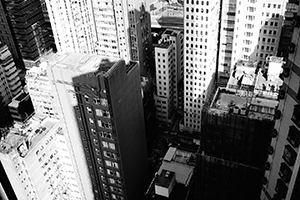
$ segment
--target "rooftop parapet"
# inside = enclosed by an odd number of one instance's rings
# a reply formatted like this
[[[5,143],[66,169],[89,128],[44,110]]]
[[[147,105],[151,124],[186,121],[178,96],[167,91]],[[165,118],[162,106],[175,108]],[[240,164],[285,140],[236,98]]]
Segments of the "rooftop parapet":
[[[56,120],[52,119],[47,119],[43,116],[41,116],[33,115],[29,120],[24,123],[15,123],[13,127],[9,128],[9,130],[7,134],[2,136],[0,140],[0,153],[4,154],[8,154],[14,150],[15,148],[21,157],[25,157],[28,151],[34,147],[52,128],[57,122]]]
[[[236,90],[219,87],[209,108],[208,112],[212,114],[224,115],[231,114],[235,114],[247,117],[252,119],[263,120],[273,120],[274,118],[276,106],[279,104],[277,100],[260,97],[252,91],[240,89],[236,89]]]

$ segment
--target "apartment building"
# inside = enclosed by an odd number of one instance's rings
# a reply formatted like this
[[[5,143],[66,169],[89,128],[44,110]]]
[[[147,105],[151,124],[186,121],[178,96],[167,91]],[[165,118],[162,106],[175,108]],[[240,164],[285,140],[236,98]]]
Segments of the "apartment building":
[[[46,26],[40,1],[38,0],[23,0],[21,1],[2,1],[0,8],[1,13],[0,17],[3,24],[1,28],[0,38],[1,42],[2,42],[8,46],[16,62],[17,68],[29,68],[35,65],[39,62],[39,58],[43,53],[49,49],[51,44],[49,40],[49,33]]]
[[[299,111],[300,95],[300,87],[299,82],[300,78],[299,61],[300,52],[298,51],[299,43],[299,12],[299,1],[288,1],[286,8],[284,25],[282,29],[278,54],[285,57],[282,67],[280,76],[284,82],[283,83],[278,98],[279,98],[278,115],[273,132],[272,146],[273,150],[272,154],[270,155],[266,164],[267,170],[265,174],[265,184],[260,195],[262,200],[275,199],[295,200],[300,198],[300,175],[299,171],[300,163],[299,153],[300,123]]]
[[[265,1],[252,0],[244,1],[240,0],[236,2],[236,11],[234,31],[233,39],[232,58],[232,64],[236,63],[240,59],[244,60],[259,61],[263,64],[267,56],[275,56],[278,49],[279,39],[281,32],[281,28],[283,23],[285,10],[286,0],[263,0]]]
[[[218,72],[224,76],[229,77],[231,65],[234,34],[234,29],[236,21],[235,17],[236,15],[236,6],[237,0],[223,0],[222,3],[221,11],[220,32],[219,52],[218,65]]]
[[[47,75],[47,63],[42,63],[37,67],[33,67],[29,70],[27,72],[26,76],[27,90],[31,98],[33,106],[34,106],[35,113],[41,114],[47,116],[51,118],[59,118],[59,114],[57,110],[57,106],[55,101],[54,100],[54,94],[55,94],[52,90],[52,88],[49,79]]]
[[[140,73],[138,65],[135,61],[126,65],[125,61],[112,59],[103,58],[98,55],[91,55],[75,53],[66,53],[48,62],[48,75],[51,81],[59,107],[65,126],[67,132],[66,137],[66,141],[70,148],[71,155],[76,167],[77,173],[80,178],[86,199],[142,199],[144,190],[143,186],[146,182],[147,172],[147,155],[145,129],[141,88]]]
[[[154,93],[154,97],[156,109],[156,115],[158,120],[166,125],[170,125],[172,122],[172,118],[174,119],[175,112],[179,112],[179,101],[180,87],[182,87],[183,67],[183,35],[178,31],[167,30],[163,33],[159,44],[155,46],[155,53],[156,75],[156,92]]]
[[[96,54],[109,57],[121,58],[128,62],[131,60],[138,61],[141,69],[141,74],[145,75],[149,71],[152,64],[152,60],[151,25],[150,20],[149,7],[145,1],[127,1],[119,0],[114,2],[101,0],[93,1],[89,0],[83,2],[70,0],[66,1],[46,0],[47,7],[52,28],[57,48],[59,52],[72,52]]]
[[[63,134],[61,123],[57,120],[38,116],[34,116],[25,123],[17,123],[2,136],[0,144],[0,159],[4,170],[9,180],[11,186],[17,199],[29,199],[27,200],[37,199],[49,200],[56,199],[82,199],[82,198],[77,185],[77,181],[69,161],[66,149],[61,146],[62,143],[58,140],[59,136]]]
[[[187,0],[184,5],[184,84],[184,121],[183,123],[186,130],[193,131],[199,131],[201,127],[201,111],[204,105],[211,86],[214,80],[217,64],[217,58],[218,40],[219,28],[220,2],[219,0],[202,1],[198,0]]]
[[[16,96],[22,89],[22,88],[18,72],[11,53],[10,52],[8,48],[5,44],[1,43],[0,46],[0,94],[2,98],[2,102],[4,106],[8,105],[11,102],[12,98]]]

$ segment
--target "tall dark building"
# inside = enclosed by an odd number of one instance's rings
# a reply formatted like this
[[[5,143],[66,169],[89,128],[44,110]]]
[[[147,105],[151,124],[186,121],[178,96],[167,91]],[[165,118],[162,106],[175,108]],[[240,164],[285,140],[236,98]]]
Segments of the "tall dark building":
[[[51,61],[48,61],[50,66],[48,73],[50,79],[54,84],[54,89],[57,93],[57,101],[60,106],[59,110],[62,114],[62,118],[66,126],[67,143],[70,143],[70,153],[81,181],[83,193],[86,199],[118,199],[129,200],[142,199],[145,188],[143,187],[146,183],[147,173],[147,156],[145,128],[139,66],[136,62],[130,62],[127,66],[123,60],[110,61],[99,56],[74,53],[59,56]]]
[[[49,34],[44,17],[42,8],[39,0],[1,0],[0,9],[0,17],[1,21],[0,32],[0,40],[8,46],[13,56],[18,68],[22,68],[24,67],[29,68],[34,65],[38,62],[38,58],[47,50],[48,50],[51,44],[49,38]]]
[[[196,191],[197,199],[208,200],[228,199],[233,200],[251,200],[260,199],[261,191],[263,185],[267,184],[267,179],[264,172],[270,170],[270,166],[269,157],[273,157],[274,149],[272,142],[272,138],[276,136],[274,129],[275,120],[279,117],[277,108],[278,104],[278,92],[282,82],[278,77],[282,64],[280,58],[274,57],[267,57],[269,69],[258,70],[256,63],[244,61],[237,62],[231,75],[226,88],[219,87],[209,107],[204,110],[202,118],[201,139],[200,148],[197,157],[196,182]]]

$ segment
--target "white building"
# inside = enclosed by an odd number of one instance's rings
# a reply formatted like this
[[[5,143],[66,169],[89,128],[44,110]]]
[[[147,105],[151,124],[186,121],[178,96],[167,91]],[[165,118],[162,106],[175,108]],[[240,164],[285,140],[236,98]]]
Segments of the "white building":
[[[65,144],[61,142],[62,128],[61,123],[57,120],[38,116],[34,116],[25,123],[16,124],[1,139],[0,146],[0,159],[14,192],[18,199],[27,200],[38,199],[43,200],[64,199],[69,200],[82,199],[73,168],[68,155]]]
[[[233,45],[234,31],[235,24],[236,8],[236,4],[237,0],[223,0],[222,3],[222,10],[221,14],[220,31],[219,52],[218,70],[221,74],[223,71],[225,76],[229,76],[231,66],[232,52]]]
[[[54,98],[54,94],[55,94],[52,90],[50,82],[48,77],[46,68],[45,63],[44,63],[37,67],[33,67],[29,70],[28,70],[26,75],[27,89],[30,95],[35,111],[35,113],[41,114],[47,116],[51,118],[59,118],[59,114],[57,110],[57,106],[55,103]]]
[[[64,1],[50,0],[46,0],[47,7],[56,45],[59,52],[69,52],[86,53],[102,55],[109,57],[122,58],[126,61],[132,60],[139,61],[141,69],[141,73],[144,74],[148,67],[151,53],[151,28],[149,11],[149,7],[146,1],[136,0],[132,0],[126,1],[122,0],[112,1],[102,0],[90,1],[74,1],[70,0]]]
[[[15,64],[13,60],[12,55],[5,44],[0,44],[0,97],[1,95],[3,99],[2,103],[7,106],[15,95],[16,96],[22,89],[20,80],[18,72]]]
[[[173,116],[179,107],[179,89],[183,74],[183,35],[178,31],[167,30],[162,34],[162,38],[160,42],[155,48],[156,79],[156,91],[154,97],[156,108],[156,115],[158,120],[167,124],[170,124]]]
[[[300,176],[299,170],[300,164],[300,154],[299,150],[300,138],[300,109],[299,105],[300,101],[300,86],[299,82],[300,78],[300,52],[298,49],[300,48],[299,41],[299,21],[300,11],[296,2],[291,1],[286,5],[287,11],[285,14],[286,19],[285,24],[290,23],[290,26],[283,27],[282,32],[286,34],[282,35],[289,44],[280,46],[280,51],[285,49],[287,54],[287,59],[283,62],[282,71],[280,75],[284,82],[279,93],[278,99],[280,99],[278,108],[276,121],[272,137],[269,159],[268,157],[267,169],[265,173],[265,184],[262,189],[261,198],[262,200],[275,199],[281,199],[292,200],[300,198],[300,186],[299,188]],[[296,8],[298,11],[295,18],[290,16],[292,10],[289,8]]]
[[[263,63],[266,57],[274,55],[275,57],[278,47],[280,34],[281,32],[281,26],[282,26],[286,0],[250,0],[246,1],[240,0],[236,0],[236,11],[234,31],[233,41],[232,56],[232,66],[238,60],[242,59],[243,60],[260,61]]]
[[[201,115],[201,111],[207,97],[210,85],[213,81],[217,63],[216,63],[218,44],[219,23],[220,1],[218,0],[203,1],[193,0],[186,0],[184,6],[184,84],[184,127],[191,131],[196,130],[200,130]]]

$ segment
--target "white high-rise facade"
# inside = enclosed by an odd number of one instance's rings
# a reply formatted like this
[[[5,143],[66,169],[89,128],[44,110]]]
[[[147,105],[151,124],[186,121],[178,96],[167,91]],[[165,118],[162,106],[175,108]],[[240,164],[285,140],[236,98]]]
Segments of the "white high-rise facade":
[[[141,73],[145,74],[151,62],[151,27],[150,18],[146,1],[136,0],[127,0],[129,1],[119,0],[114,1],[108,0],[93,0],[78,1],[68,0],[64,1],[54,0],[46,0],[47,7],[56,45],[59,52],[69,52],[86,53],[102,55],[109,58],[122,58],[126,61],[132,60],[139,61],[141,69]]]
[[[278,48],[279,40],[285,7],[286,0],[246,0],[248,1],[241,0],[236,1],[236,11],[234,31],[233,45],[232,52],[232,60],[231,65],[235,64],[237,60],[244,60],[259,61],[263,62],[267,56],[277,55],[276,54]]]
[[[184,6],[184,74],[184,127],[190,131],[196,130],[200,130],[201,115],[201,111],[206,99],[209,88],[213,81],[217,63],[216,63],[218,44],[219,22],[220,0],[209,0],[204,1],[196,0],[186,0]]]
[[[14,127],[10,128],[9,132],[1,137],[0,148],[0,159],[4,169],[9,179],[12,188],[17,198],[24,200],[51,200],[55,199],[76,200],[84,199],[80,190],[66,146],[62,130],[62,124],[57,120],[38,116],[34,116],[25,123],[16,123]]]
[[[178,31],[167,30],[163,34],[160,42],[155,48],[156,77],[156,91],[154,97],[156,108],[156,116],[159,121],[170,125],[174,116],[176,109],[180,108],[179,101],[179,85],[182,79],[183,73],[183,35]]]

